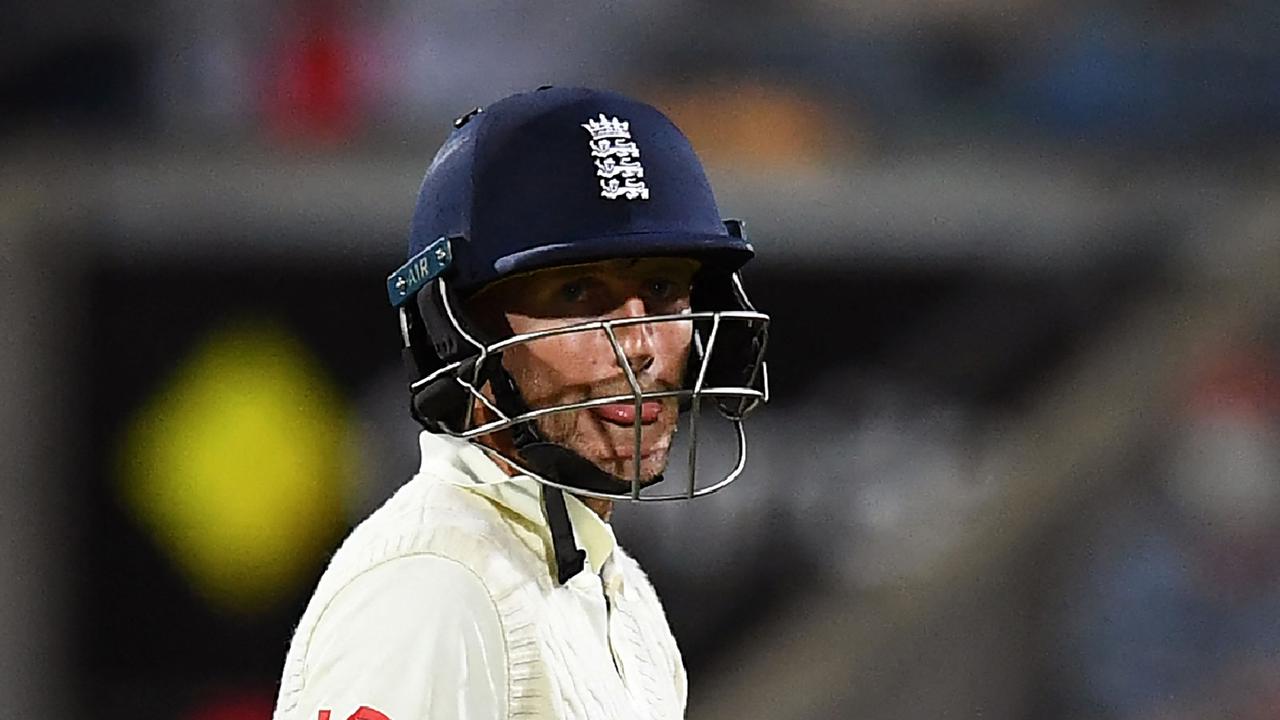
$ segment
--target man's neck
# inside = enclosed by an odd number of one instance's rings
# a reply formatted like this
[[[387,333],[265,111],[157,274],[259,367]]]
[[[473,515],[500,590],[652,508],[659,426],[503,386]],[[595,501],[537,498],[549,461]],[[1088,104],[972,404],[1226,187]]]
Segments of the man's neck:
[[[524,474],[504,459],[508,453],[515,454],[513,444],[509,442],[504,442],[505,438],[496,437],[504,433],[495,433],[482,437],[478,440],[497,451],[498,455],[490,455],[491,459],[509,476],[514,476]],[[594,512],[606,523],[610,521],[614,505],[613,500],[574,495],[585,505]]]
[[[579,498],[586,506],[600,516],[603,521],[608,522],[610,521],[614,505],[612,500],[584,496]]]

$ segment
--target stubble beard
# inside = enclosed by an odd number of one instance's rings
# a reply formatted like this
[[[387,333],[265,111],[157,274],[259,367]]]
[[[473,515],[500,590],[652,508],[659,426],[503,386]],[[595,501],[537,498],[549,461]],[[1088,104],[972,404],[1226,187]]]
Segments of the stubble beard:
[[[629,492],[636,472],[634,429],[630,426],[616,426],[598,419],[587,409],[552,414],[539,419],[536,423],[540,435],[548,441],[566,448],[581,456],[615,480],[619,491]],[[668,464],[670,444],[676,429],[674,419],[667,421],[666,416],[675,414],[674,409],[665,408],[659,420],[642,428],[642,455],[640,464],[639,483],[642,488],[656,483]]]
[[[535,426],[543,439],[566,448],[586,459],[616,482],[616,492],[630,492],[635,471],[635,431],[632,425],[618,425],[604,421],[586,408],[549,414],[535,420]],[[659,416],[655,422],[642,426],[642,455],[640,464],[639,483],[642,488],[658,482],[668,463],[670,446],[676,431],[679,404],[675,398],[664,398]],[[623,381],[621,385],[609,383],[554,393],[550,398],[537,393],[538,399],[529,406],[536,408],[580,402],[590,398],[630,394],[630,386]],[[645,390],[666,389],[659,387],[647,387],[642,385]],[[519,387],[529,387],[518,382]]]

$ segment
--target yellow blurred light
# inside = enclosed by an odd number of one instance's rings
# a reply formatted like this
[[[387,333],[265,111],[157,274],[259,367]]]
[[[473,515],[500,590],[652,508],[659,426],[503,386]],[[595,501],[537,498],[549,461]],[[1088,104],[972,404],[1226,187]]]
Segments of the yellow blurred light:
[[[121,491],[127,506],[202,596],[221,610],[251,614],[268,608],[292,594],[330,546],[342,526],[343,482],[351,476],[352,456],[347,440],[347,416],[336,391],[302,344],[275,326],[245,323],[215,332],[194,352],[156,396],[140,412],[124,439]]]

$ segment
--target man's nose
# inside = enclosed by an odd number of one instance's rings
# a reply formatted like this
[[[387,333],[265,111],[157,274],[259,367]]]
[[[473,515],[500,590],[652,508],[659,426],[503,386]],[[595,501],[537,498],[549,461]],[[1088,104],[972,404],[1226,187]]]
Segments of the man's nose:
[[[615,327],[614,332],[622,352],[634,374],[638,375],[652,366],[655,358],[654,353],[653,332],[652,323],[639,322]],[[626,300],[614,314],[614,319],[623,319],[644,317],[649,314],[643,300],[637,297],[633,297]]]

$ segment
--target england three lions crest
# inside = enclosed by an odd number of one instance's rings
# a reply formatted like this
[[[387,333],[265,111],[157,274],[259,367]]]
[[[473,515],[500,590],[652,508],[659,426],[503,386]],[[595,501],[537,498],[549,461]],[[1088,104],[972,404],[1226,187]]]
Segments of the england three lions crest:
[[[590,145],[596,168],[602,196],[607,199],[648,200],[650,191],[644,182],[644,169],[640,161],[640,151],[631,136],[628,121],[620,120],[616,117],[608,118],[602,113],[595,119],[591,119],[581,126],[591,134]]]

